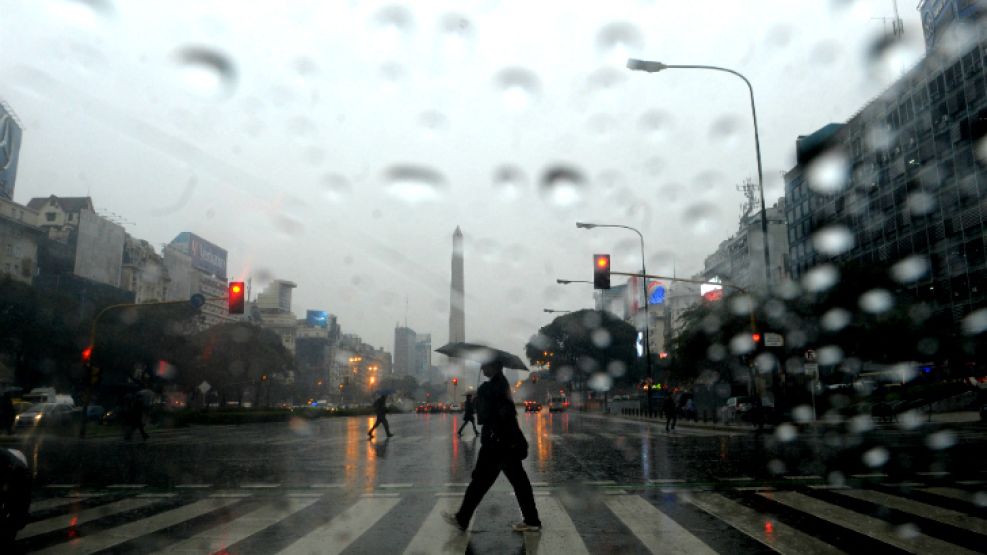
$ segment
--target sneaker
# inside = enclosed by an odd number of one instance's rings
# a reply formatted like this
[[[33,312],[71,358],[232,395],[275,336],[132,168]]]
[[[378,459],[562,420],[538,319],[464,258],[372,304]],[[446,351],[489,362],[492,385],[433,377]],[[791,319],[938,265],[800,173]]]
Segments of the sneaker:
[[[456,513],[446,511],[442,511],[441,515],[443,519],[449,524],[455,527],[461,531],[465,531],[466,527],[460,522]]]
[[[514,532],[524,533],[531,532],[539,532],[542,526],[538,525],[531,525],[527,523],[523,522],[512,524],[512,528]]]

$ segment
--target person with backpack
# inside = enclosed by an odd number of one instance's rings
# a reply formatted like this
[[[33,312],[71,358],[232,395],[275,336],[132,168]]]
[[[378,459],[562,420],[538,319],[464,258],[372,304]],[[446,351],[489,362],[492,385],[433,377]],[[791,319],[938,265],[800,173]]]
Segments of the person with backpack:
[[[468,528],[471,519],[479,503],[502,471],[512,485],[523,516],[523,521],[512,525],[514,532],[539,532],[541,525],[531,484],[521,462],[528,456],[528,444],[518,424],[516,411],[510,390],[510,385],[503,373],[503,362],[493,361],[482,365],[481,370],[489,380],[479,387],[476,397],[476,411],[479,423],[482,427],[481,446],[471,478],[458,513],[443,512],[442,516],[450,524],[464,531]]]
[[[374,424],[368,432],[368,439],[373,439],[374,435],[373,433],[376,428],[382,424],[383,424],[387,438],[393,437],[393,435],[390,431],[388,422],[386,416],[386,405],[387,397],[386,393],[379,396],[375,401],[373,405],[376,415],[376,419]]]

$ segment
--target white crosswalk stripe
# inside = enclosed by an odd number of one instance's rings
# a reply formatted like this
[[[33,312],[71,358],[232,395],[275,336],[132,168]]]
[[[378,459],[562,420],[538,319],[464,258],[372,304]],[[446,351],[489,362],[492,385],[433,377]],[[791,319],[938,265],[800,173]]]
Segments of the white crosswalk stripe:
[[[960,547],[918,532],[913,536],[906,536],[896,533],[895,528],[882,520],[833,505],[798,492],[788,491],[786,492],[763,492],[758,494],[787,506],[816,516],[843,527],[871,537],[898,548],[913,553],[974,553]]]
[[[721,495],[712,493],[694,493],[685,498],[691,503],[757,541],[773,549],[783,553],[824,554],[836,554],[842,552],[836,548],[783,523],[769,520],[763,515]],[[770,522],[770,526],[765,526],[766,522]]]
[[[979,518],[972,517],[957,511],[943,508],[878,491],[860,490],[836,490],[837,494],[875,503],[890,508],[970,530],[979,534],[987,535],[987,521]]]
[[[439,498],[436,505],[426,518],[424,522],[404,552],[407,555],[427,555],[445,553],[463,553],[467,550],[470,538],[470,531],[462,532],[443,520],[442,511],[455,511],[461,502],[460,495],[455,498]]]
[[[349,508],[326,524],[299,539],[281,552],[283,554],[336,554],[341,552],[370,528],[387,513],[399,503],[399,497],[368,497],[361,499],[354,505]]]
[[[232,521],[207,530],[177,544],[169,546],[159,553],[215,553],[268,527],[315,503],[320,498],[287,498],[282,501],[264,505]]]
[[[83,502],[88,499],[99,497],[101,494],[80,494],[71,496],[51,498],[32,502],[30,508],[32,514],[47,510],[66,506],[71,504]]]
[[[716,554],[712,549],[687,530],[639,496],[629,495],[619,495],[606,497],[604,501],[607,506],[631,531],[645,546],[653,554],[673,552],[706,555]]]
[[[145,518],[64,543],[38,552],[46,554],[88,554],[103,550],[214,511],[239,502],[241,498],[208,498]]]
[[[155,503],[174,503],[179,493],[134,493],[126,498],[31,523],[18,535],[18,540],[42,542],[42,553],[90,553],[128,544],[128,549],[154,549],[164,553],[213,553],[246,541],[280,523],[283,531],[289,531],[282,553],[338,553],[349,550],[380,522],[382,526],[403,498],[427,515],[416,530],[408,527],[389,530],[394,551],[410,554],[463,553],[481,536],[457,530],[442,519],[442,511],[453,511],[460,502],[462,493],[447,497],[400,486],[362,495],[329,520],[312,523],[316,502],[337,497],[336,488],[282,494],[269,489],[220,491],[201,499],[191,490],[179,490],[191,500],[177,507],[155,511]],[[633,491],[614,489],[601,499],[613,524],[621,523],[631,534],[621,540],[652,553],[678,552],[709,555],[722,548],[723,538],[708,537],[716,532],[705,522],[715,519],[772,550],[791,554],[840,553],[852,539],[819,535],[819,531],[798,530],[786,516],[784,520],[752,508],[751,501],[778,503],[785,513],[811,515],[807,527],[824,520],[827,525],[862,534],[888,546],[916,553],[966,553],[969,548],[913,530],[908,535],[887,521],[849,508],[861,500],[960,528],[987,537],[987,521],[970,513],[936,505],[929,495],[918,500],[877,490],[847,488],[809,495],[798,491],[745,491],[726,494],[678,489],[658,505]],[[525,553],[562,553],[566,555],[589,553],[580,530],[558,493],[543,489],[536,499],[543,526],[541,533],[526,533],[523,538]],[[174,538],[172,546],[162,544],[162,535],[148,536],[199,517],[207,517],[191,537]],[[82,529],[82,536],[71,540],[61,531],[106,517],[131,521],[102,529]],[[103,492],[41,500],[35,505],[38,512],[61,507]],[[951,499],[971,500],[972,493],[939,485],[919,490]],[[249,511],[232,518],[224,510],[237,503],[250,503]],[[484,534],[511,534],[502,523],[493,528],[482,526]],[[67,540],[46,547],[55,531]],[[674,520],[664,507],[678,500]],[[600,530],[594,530],[589,538],[599,541]],[[492,490],[490,495],[509,495],[508,491]],[[305,518],[296,517],[308,508]]]

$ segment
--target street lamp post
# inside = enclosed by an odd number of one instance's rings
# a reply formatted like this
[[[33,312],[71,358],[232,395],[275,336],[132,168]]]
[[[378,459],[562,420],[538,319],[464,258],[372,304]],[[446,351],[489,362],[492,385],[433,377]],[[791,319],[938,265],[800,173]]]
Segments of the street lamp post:
[[[702,69],[729,73],[742,79],[749,89],[750,102],[753,121],[756,158],[757,162],[758,182],[761,206],[760,210],[765,270],[765,293],[770,285],[771,276],[765,198],[764,194],[762,166],[759,139],[758,127],[753,88],[749,80],[739,72],[727,68],[707,65],[672,65],[659,62],[635,59],[631,58],[627,62],[626,67],[632,70],[654,73],[667,69]]]
[[[636,233],[639,237],[640,241],[642,265],[642,270],[641,274],[645,322],[645,346],[646,370],[649,380],[652,379],[652,365],[650,349],[650,317],[648,307],[648,303],[645,252],[644,241],[643,236],[640,231],[633,227],[624,225],[614,224],[600,224],[577,222],[576,227],[580,229],[609,228],[618,228],[630,230]],[[653,397],[650,387],[647,394],[648,413],[649,417],[654,414]]]
[[[560,310],[544,308],[543,311],[546,313],[570,313],[574,311],[570,310]]]
[[[575,280],[557,279],[556,282],[563,285],[575,283],[588,284],[593,284],[593,282],[592,281],[584,280]]]

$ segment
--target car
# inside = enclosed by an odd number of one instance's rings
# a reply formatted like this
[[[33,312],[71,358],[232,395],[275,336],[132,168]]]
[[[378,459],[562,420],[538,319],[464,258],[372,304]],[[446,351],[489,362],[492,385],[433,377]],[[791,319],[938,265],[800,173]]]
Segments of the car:
[[[524,401],[525,412],[539,412],[543,407],[541,403],[537,401],[531,400]]]
[[[463,411],[463,406],[458,403],[453,403],[449,405],[449,411],[452,412],[459,412]]]
[[[73,407],[64,403],[38,403],[23,412],[15,417],[15,429],[20,430],[28,430],[42,427],[47,428],[58,428],[66,426],[70,424]]]
[[[416,406],[415,413],[428,413],[433,412],[433,406],[429,403],[420,403]]]
[[[558,396],[554,396],[549,398],[548,406],[549,412],[558,412],[565,411],[569,404],[565,397]]]
[[[0,545],[12,545],[18,531],[24,527],[27,522],[31,498],[32,477],[26,458],[22,452],[16,449],[8,448],[0,448]]]
[[[103,417],[107,412],[103,406],[97,405],[90,405],[86,410],[86,420],[90,422],[102,422]]]

